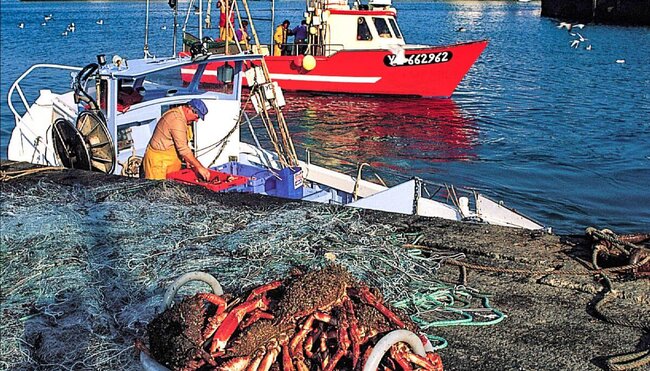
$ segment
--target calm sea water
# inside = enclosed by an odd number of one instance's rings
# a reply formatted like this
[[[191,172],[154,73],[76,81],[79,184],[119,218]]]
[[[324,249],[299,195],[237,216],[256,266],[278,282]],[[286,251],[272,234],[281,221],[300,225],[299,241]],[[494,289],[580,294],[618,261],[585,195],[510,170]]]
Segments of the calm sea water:
[[[579,31],[587,40],[578,50],[570,47],[572,36],[556,27],[558,21],[540,17],[540,2],[469,2],[396,1],[401,28],[409,43],[440,44],[489,38],[490,44],[450,100],[434,100],[288,94],[285,113],[297,147],[314,150],[312,157],[351,172],[358,161],[392,170],[386,177],[397,181],[399,174],[475,188],[564,233],[582,233],[587,226],[608,227],[619,233],[650,231],[650,28],[589,25]],[[11,83],[30,65],[42,62],[83,65],[94,61],[94,54],[119,55],[128,58],[142,57],[145,1],[25,2],[1,0],[1,158],[6,158],[6,147],[14,121],[5,99]],[[155,55],[170,55],[173,23],[166,1],[153,1],[151,9],[149,45]],[[286,18],[298,23],[304,1],[280,1],[275,22]],[[268,38],[270,23],[257,23],[261,36]],[[75,22],[76,32],[61,36],[67,24]],[[30,88],[52,81],[45,75]],[[42,26],[44,15],[51,13],[55,19]],[[251,2],[252,8],[262,8],[268,2]],[[589,43],[593,50],[584,50]]]

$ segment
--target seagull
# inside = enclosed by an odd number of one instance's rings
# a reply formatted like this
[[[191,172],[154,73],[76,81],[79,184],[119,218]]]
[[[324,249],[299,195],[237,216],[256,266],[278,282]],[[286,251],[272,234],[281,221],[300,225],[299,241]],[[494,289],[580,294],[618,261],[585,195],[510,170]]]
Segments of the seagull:
[[[41,26],[46,26],[47,24],[47,22],[43,22],[42,24],[41,22]]]
[[[585,50],[591,51],[592,50],[592,46],[591,44],[587,46],[586,45]]]
[[[75,24],[73,23],[72,23],[68,25],[67,30],[67,31],[71,32],[75,32],[76,28]]]
[[[620,64],[624,64],[625,62],[625,60],[623,59],[620,59],[616,60],[616,63]]]
[[[571,27],[576,28],[582,29],[586,26],[583,24],[575,24]]]
[[[47,21],[52,20],[50,19],[54,19],[53,18],[52,14],[47,14],[49,15],[44,16],[44,20]]]
[[[581,34],[576,32],[575,35],[576,36],[577,36],[579,41],[582,42],[586,41],[587,40],[589,39],[584,38]]]
[[[25,28],[24,27],[24,23],[20,22],[22,23],[19,23],[18,27],[21,29]]]
[[[96,24],[101,25],[105,24],[104,23],[103,19],[100,19],[96,21]]]
[[[463,27],[461,27],[457,29],[457,32],[464,32],[467,30]]]
[[[62,35],[63,36],[67,36],[68,35],[68,31],[67,30],[63,32]]]
[[[167,28],[164,24],[162,27],[161,25],[161,30],[166,30]]]
[[[571,42],[571,46],[572,48],[576,48],[577,49],[580,43],[581,42],[577,39]]]
[[[556,27],[560,29],[562,28],[566,28],[569,32],[571,29],[571,24],[566,22],[562,22]]]

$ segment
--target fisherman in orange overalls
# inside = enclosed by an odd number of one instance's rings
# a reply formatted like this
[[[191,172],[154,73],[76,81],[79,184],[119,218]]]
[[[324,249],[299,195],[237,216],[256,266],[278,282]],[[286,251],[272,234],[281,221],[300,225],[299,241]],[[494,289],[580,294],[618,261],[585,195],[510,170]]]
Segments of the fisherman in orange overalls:
[[[171,109],[164,113],[158,122],[146,150],[143,161],[143,165],[146,179],[166,179],[167,174],[180,170],[182,165],[181,159],[185,161],[200,177],[207,181],[210,177],[210,171],[199,162],[188,145],[188,126],[199,118],[203,121],[208,111],[204,102],[199,99],[192,99],[186,104]]]

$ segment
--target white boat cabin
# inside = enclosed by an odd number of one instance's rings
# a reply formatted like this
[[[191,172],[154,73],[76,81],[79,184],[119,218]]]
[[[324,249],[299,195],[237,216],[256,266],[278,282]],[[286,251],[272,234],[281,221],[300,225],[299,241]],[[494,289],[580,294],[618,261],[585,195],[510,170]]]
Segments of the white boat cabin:
[[[387,49],[392,47],[405,45],[405,41],[396,20],[397,10],[392,7],[391,0],[372,0],[367,4],[361,4],[357,1],[351,8],[346,0],[317,0],[310,3],[305,14],[305,19],[307,23],[309,36],[309,44],[313,46],[311,54],[329,56],[340,50],[366,50]]]

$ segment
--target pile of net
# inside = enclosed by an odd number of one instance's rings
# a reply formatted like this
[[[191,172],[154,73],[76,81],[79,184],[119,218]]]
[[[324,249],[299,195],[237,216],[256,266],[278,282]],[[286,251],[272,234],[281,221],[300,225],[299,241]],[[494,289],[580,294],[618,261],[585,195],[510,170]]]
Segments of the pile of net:
[[[162,364],[172,369],[267,370],[271,369],[294,370],[376,370],[418,369],[442,371],[442,361],[424,335],[417,335],[417,326],[404,316],[390,309],[378,291],[354,279],[349,272],[339,265],[331,264],[323,268],[305,273],[295,269],[288,278],[261,285],[238,297],[205,293],[188,296],[153,319],[147,327],[150,348],[140,345],[141,349]]]

